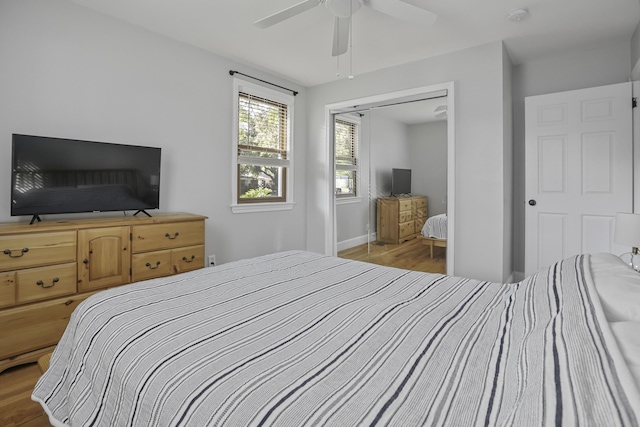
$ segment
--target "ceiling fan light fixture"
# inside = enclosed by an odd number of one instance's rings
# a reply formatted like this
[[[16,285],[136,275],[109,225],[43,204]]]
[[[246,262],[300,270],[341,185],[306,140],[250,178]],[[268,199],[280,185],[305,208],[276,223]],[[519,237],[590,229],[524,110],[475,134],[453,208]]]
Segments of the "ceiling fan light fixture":
[[[528,9],[524,8],[518,8],[510,11],[507,16],[508,20],[512,22],[518,22],[522,20],[527,16],[529,12]]]

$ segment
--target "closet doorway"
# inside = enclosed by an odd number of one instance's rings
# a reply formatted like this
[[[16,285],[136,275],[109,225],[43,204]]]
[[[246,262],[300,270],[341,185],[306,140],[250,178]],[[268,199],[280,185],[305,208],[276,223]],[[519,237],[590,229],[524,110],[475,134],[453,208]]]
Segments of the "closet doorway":
[[[335,177],[330,191],[332,196],[328,231],[332,229],[330,245],[332,253],[360,260],[412,269],[437,268],[429,271],[453,273],[454,260],[454,179],[455,173],[453,83],[449,83],[362,99],[357,99],[327,106],[327,116],[329,143],[332,168],[331,175]],[[421,264],[419,258],[429,263],[431,247],[419,237],[400,244],[383,243],[377,239],[377,199],[391,196],[392,168],[408,169],[412,172],[411,194],[427,196],[427,209],[429,218],[442,213],[448,216],[446,248],[435,248],[432,266]],[[354,160],[345,157],[351,144],[346,142],[345,135],[353,137],[354,128],[357,133]],[[414,211],[415,224],[414,234],[420,234],[422,225]],[[338,134],[337,152],[333,135]],[[446,250],[446,270],[443,264]],[[407,223],[413,225],[413,219]]]

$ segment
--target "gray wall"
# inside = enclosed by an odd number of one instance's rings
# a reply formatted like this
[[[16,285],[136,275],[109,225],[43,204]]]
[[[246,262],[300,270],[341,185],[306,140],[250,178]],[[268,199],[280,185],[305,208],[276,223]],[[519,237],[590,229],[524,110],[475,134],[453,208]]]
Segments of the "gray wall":
[[[408,127],[411,157],[410,166],[412,170],[412,193],[416,195],[426,195],[428,199],[428,217],[448,212],[446,204],[447,198],[447,121],[441,121],[428,123],[412,125]]]
[[[513,268],[521,277],[524,271],[524,241],[525,195],[525,170],[524,143],[525,139],[524,106],[524,97],[600,86],[628,81],[631,70],[630,42],[620,42],[594,49],[577,52],[571,52],[563,56],[540,60],[515,66],[512,73],[513,115],[513,230],[514,253]]]
[[[640,80],[640,22],[634,32],[630,41],[630,64],[633,70],[632,75],[633,80]]]
[[[410,162],[411,154],[409,145],[407,125],[379,114],[375,109],[369,113],[369,115],[372,173],[373,178],[372,197],[374,199],[381,197],[389,197],[391,193],[391,168],[410,168]]]
[[[0,141],[0,210],[0,221],[29,220],[10,216],[9,202],[11,151],[11,133],[19,133],[162,147],[161,211],[183,211],[206,215],[206,252],[217,254],[217,261],[223,262],[286,249],[304,249],[306,244],[306,194],[307,176],[304,169],[306,155],[306,89],[265,73],[138,28],[66,1],[54,0],[1,0],[0,5]],[[295,206],[293,211],[239,214],[231,214],[232,79],[227,72],[236,69],[299,91],[295,101]],[[43,220],[54,220],[60,216],[48,215]]]

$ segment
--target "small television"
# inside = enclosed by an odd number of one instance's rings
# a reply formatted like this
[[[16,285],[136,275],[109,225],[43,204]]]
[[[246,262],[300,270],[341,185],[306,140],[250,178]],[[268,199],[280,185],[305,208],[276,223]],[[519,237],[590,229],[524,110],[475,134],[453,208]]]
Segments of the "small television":
[[[411,169],[403,169],[393,168],[392,171],[391,194],[392,196],[407,195],[411,193]]]
[[[134,210],[149,215],[146,210],[159,208],[159,193],[161,158],[161,148],[26,135],[12,134],[11,216],[32,215],[34,220],[40,220],[39,215],[90,212],[101,212]]]

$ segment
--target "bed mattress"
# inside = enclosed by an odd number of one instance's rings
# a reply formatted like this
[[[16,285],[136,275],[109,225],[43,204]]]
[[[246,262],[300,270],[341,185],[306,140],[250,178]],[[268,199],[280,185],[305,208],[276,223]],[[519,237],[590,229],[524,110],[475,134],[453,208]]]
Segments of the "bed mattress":
[[[590,270],[591,256],[582,254],[562,261],[516,284],[504,284],[402,270],[293,250],[103,291],[86,300],[75,311],[46,372],[36,386],[32,398],[41,403],[54,425],[113,426],[231,426],[394,425],[398,426],[547,425],[638,426],[639,395],[627,365],[606,320]]]
[[[421,234],[426,237],[441,239],[447,239],[447,214],[440,214],[428,218],[423,227],[421,231]]]

